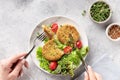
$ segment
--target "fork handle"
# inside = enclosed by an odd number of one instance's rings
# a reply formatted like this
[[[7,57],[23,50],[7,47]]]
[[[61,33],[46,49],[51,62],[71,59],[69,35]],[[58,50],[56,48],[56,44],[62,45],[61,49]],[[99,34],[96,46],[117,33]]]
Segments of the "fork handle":
[[[34,45],[27,54],[24,58],[25,59],[26,59],[36,46],[37,45]]]

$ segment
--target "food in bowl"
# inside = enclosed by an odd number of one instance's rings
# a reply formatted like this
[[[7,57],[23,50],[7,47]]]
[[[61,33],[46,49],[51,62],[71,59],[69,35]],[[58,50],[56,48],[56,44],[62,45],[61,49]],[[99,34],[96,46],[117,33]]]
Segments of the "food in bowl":
[[[60,24],[60,27],[57,23],[53,23],[51,26],[43,25],[42,24],[43,29],[47,36],[47,37],[44,41],[44,45],[38,47],[36,52],[36,56],[39,62],[41,68],[45,70],[50,73],[54,74],[58,74],[74,76],[74,71],[79,67],[81,63],[80,56],[81,54],[84,58],[85,57],[88,51],[88,46],[84,46],[83,47],[82,42],[80,38],[80,35],[76,28],[72,25],[68,24]]]
[[[110,27],[112,28],[109,29],[108,35],[113,39],[115,39],[120,38],[120,26],[118,25],[114,25]]]
[[[110,24],[106,30],[106,33],[109,38],[109,39],[114,40],[116,40],[120,38],[120,25],[116,23],[112,23],[114,24]]]
[[[108,21],[108,20],[111,16],[111,11],[110,7],[106,2],[102,1],[98,1],[94,3],[93,3],[91,7],[90,8],[90,16],[92,19],[94,21],[98,23],[104,22]]]

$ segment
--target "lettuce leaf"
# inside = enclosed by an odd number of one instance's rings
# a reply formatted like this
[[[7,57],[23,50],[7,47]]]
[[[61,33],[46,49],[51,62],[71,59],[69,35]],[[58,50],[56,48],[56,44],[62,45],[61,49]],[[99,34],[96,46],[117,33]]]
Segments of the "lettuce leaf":
[[[64,49],[66,45],[62,44],[58,39],[54,39],[54,42],[58,45],[56,46],[60,49]]]
[[[51,71],[49,68],[49,61],[45,59],[42,55],[42,47],[38,47],[36,52],[37,52],[36,56],[40,63],[40,65],[39,63],[40,67],[48,71],[48,72],[52,72]]]

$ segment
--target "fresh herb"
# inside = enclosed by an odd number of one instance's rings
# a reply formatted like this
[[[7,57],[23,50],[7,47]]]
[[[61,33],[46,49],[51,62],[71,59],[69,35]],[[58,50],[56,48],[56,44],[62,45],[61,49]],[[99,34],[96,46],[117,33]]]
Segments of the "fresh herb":
[[[102,1],[97,1],[99,2],[94,3],[91,8],[90,10],[90,14],[93,19],[98,22],[105,21],[110,15],[110,9],[109,5]]]
[[[83,10],[82,15],[83,16],[87,15],[86,14],[86,10]]]

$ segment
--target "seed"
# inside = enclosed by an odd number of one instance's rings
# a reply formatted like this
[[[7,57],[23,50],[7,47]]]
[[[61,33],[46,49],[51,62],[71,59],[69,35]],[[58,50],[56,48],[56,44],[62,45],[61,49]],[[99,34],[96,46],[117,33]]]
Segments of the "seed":
[[[108,34],[112,39],[116,39],[120,37],[120,26],[118,25],[112,25],[110,29],[109,30]]]

